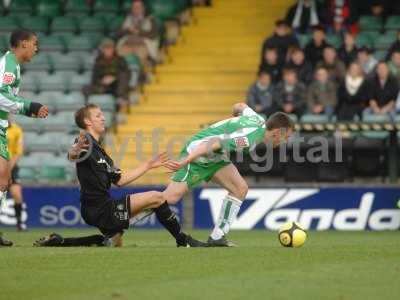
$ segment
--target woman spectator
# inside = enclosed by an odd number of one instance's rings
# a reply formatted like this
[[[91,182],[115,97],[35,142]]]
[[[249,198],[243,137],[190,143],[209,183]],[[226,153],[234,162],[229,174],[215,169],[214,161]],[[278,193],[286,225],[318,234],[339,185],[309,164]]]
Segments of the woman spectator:
[[[336,83],[329,78],[328,70],[323,67],[318,67],[315,73],[315,80],[310,85],[308,89],[307,98],[308,109],[310,113],[315,114],[325,114],[331,116],[337,103],[336,92]]]
[[[365,76],[361,67],[358,63],[352,62],[349,66],[346,73],[344,81],[340,84],[338,88],[337,93],[338,104],[336,110],[337,118],[340,120],[347,120],[352,121],[355,116],[361,117],[361,113],[366,106],[368,99],[368,85]]]
[[[155,20],[150,16],[146,16],[144,3],[140,0],[133,0],[131,7],[131,11],[128,15],[123,23],[118,35],[120,39],[117,44],[118,54],[124,56],[134,53],[139,57],[143,66],[149,65],[149,60],[155,62],[159,62],[159,55],[158,51],[159,47],[159,32]]]

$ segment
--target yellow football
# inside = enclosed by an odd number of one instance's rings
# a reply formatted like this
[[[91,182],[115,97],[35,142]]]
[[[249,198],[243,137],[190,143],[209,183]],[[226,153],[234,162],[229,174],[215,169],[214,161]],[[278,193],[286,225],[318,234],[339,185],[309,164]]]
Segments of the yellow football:
[[[307,234],[305,230],[299,223],[295,222],[288,222],[283,225],[280,227],[278,235],[279,241],[283,247],[298,247],[302,246],[305,242],[307,238]]]

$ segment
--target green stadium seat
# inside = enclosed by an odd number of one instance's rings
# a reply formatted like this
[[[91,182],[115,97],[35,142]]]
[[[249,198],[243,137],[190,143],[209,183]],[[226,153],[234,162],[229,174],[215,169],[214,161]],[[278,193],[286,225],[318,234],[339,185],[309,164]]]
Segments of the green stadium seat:
[[[119,15],[114,12],[101,11],[99,12],[98,12],[93,15],[95,18],[99,18],[103,19],[103,20],[105,24],[106,30],[109,26],[109,23],[115,18]],[[122,17],[121,15],[120,17]]]
[[[356,38],[356,45],[359,47],[367,46],[368,47],[372,47],[373,45],[373,41],[368,33],[363,32],[359,34],[358,34]]]
[[[38,181],[38,182],[42,183],[57,182],[66,181],[67,177],[65,167],[63,166],[43,166],[38,169],[37,177]]]
[[[47,91],[39,94],[37,96],[38,101],[43,104],[48,106],[50,111],[53,115],[56,111],[57,113],[59,103],[64,96],[64,92],[54,91]]]
[[[35,132],[39,133],[43,130],[42,121],[43,120],[41,120],[20,115],[15,115],[14,118],[15,122],[16,122],[22,127],[25,132]]]
[[[8,48],[8,43],[5,37],[6,36],[0,36],[0,55],[2,55],[7,51],[9,47]]]
[[[152,14],[155,18],[161,21],[165,21],[166,20],[174,17],[178,12],[178,6],[173,1],[155,0],[151,0],[146,2],[145,1],[146,8],[147,6],[147,11]]]
[[[58,72],[53,74],[41,77],[39,80],[39,91],[54,91],[67,92],[69,87],[69,84],[68,79],[62,72]]]
[[[105,37],[103,33],[97,32],[86,32],[79,35],[82,37],[88,38],[92,46],[93,50],[96,50],[99,44]]]
[[[121,27],[124,20],[124,17],[120,16],[117,16],[110,20],[111,21],[107,23],[107,28],[109,32],[117,32]]]
[[[42,51],[48,52],[53,51],[57,51],[62,52],[66,50],[65,44],[64,43],[62,37],[61,37],[57,35],[52,35],[48,36],[40,37],[39,42],[39,49]]]
[[[96,95],[93,95],[89,96],[88,101],[90,103],[96,104],[96,105],[100,106],[103,111],[107,111],[114,112],[116,107],[116,100],[114,97],[114,96],[107,94],[100,94]]]
[[[82,68],[80,60],[78,56],[69,54],[69,55],[64,54],[60,53],[53,53],[51,54],[50,55],[50,59],[52,64],[53,70],[57,72],[62,71],[71,71],[78,72],[82,70]]]
[[[58,140],[58,137],[59,133],[45,132],[47,133],[39,134],[39,135],[35,133],[25,133],[24,138],[24,143],[26,151],[30,153],[35,152],[48,152],[53,153],[55,154],[60,152],[61,148],[58,143],[54,142]]]
[[[16,16],[14,15],[25,16],[30,15],[34,15],[36,11],[34,6],[32,2],[28,0],[12,0],[10,5],[8,9],[9,11],[9,15]]]
[[[65,38],[66,44],[67,47],[69,51],[90,51],[94,48],[92,40],[87,36],[74,36],[76,37],[71,37]]]
[[[105,111],[104,113],[105,121],[105,127],[107,128],[111,128],[114,122],[115,116],[115,114],[114,113],[109,111]]]
[[[303,48],[308,44],[312,37],[310,34],[301,34],[297,35],[299,42],[300,46]]]
[[[390,46],[396,39],[393,35],[389,34],[388,36],[387,34],[379,36],[375,41],[374,46],[377,49],[385,49],[385,50],[389,48]]]
[[[336,48],[338,48],[342,45],[343,41],[341,37],[337,35],[327,35],[326,40],[327,38],[327,42]]]
[[[50,59],[47,53],[40,53],[33,57],[33,58],[29,64],[24,64],[23,66],[23,70],[30,71],[47,71],[47,72],[51,71],[51,66]]]
[[[381,30],[383,27],[383,19],[379,17],[372,16],[366,15],[364,15],[360,17],[359,22],[359,26],[361,31],[368,30]]]
[[[0,18],[0,32],[4,33],[8,33],[20,27],[18,19],[14,16],[6,16]]]
[[[37,92],[39,88],[39,82],[37,77],[34,72],[30,72],[26,74],[25,73],[21,80],[21,91],[24,91]]]
[[[306,114],[300,118],[300,121],[303,123],[328,123],[329,121],[329,117],[326,115],[307,114]]]
[[[66,133],[70,130],[69,129],[73,124],[74,123],[70,120],[74,118],[73,117],[72,113],[70,112],[71,117],[67,117],[64,112],[60,112],[58,113],[50,116],[42,121],[42,126],[43,132],[47,133],[54,132],[62,132]]]
[[[103,11],[109,12],[113,12],[115,13],[119,11],[119,5],[118,1],[102,0],[96,0],[93,7],[93,11],[96,13],[97,12],[105,12]]]
[[[61,13],[61,2],[59,1],[40,1],[37,5],[36,7],[37,15],[47,17],[55,17],[60,15]]]
[[[81,32],[104,32],[106,27],[104,19],[101,17],[89,17],[85,18],[81,18],[83,19],[79,22],[79,28]]]
[[[36,32],[48,33],[49,29],[49,19],[45,17],[42,17],[38,16],[36,17],[29,17],[20,19],[21,25],[22,27],[31,29],[32,30]]]
[[[75,140],[77,137],[77,135],[73,135],[65,133],[64,134],[60,134],[58,139],[61,149],[65,152],[67,152],[71,146],[72,145],[74,144]]]
[[[91,12],[91,8],[87,3],[86,1],[80,0],[67,0],[64,8],[65,10],[65,14],[68,16],[80,16],[89,15]]]
[[[378,60],[385,60],[387,53],[387,51],[385,50],[377,50],[379,51],[375,51],[373,55],[374,55],[374,57]]]
[[[130,0],[123,0],[121,6],[121,11],[124,13],[128,13],[131,9],[132,1]]]
[[[400,27],[400,16],[396,15],[393,15],[388,17],[385,25],[385,29],[388,30],[398,30]]]
[[[19,164],[18,176],[22,183],[31,183],[36,182],[37,174],[36,168],[28,167],[21,167]]]
[[[78,29],[78,26],[77,21],[75,17],[69,17],[61,16],[63,17],[58,17],[54,18],[51,24],[51,31],[55,33],[62,32],[69,32],[76,33]]]
[[[84,86],[90,84],[91,80],[91,74],[89,73],[84,73],[72,77],[70,80],[70,84],[69,89],[71,91],[81,91],[83,87]]]
[[[58,98],[57,101],[59,109],[59,111],[71,111],[75,112],[76,111],[83,106],[84,106],[85,102],[84,95],[80,92],[71,92],[71,93],[63,95],[63,96]]]
[[[94,66],[95,61],[98,54],[96,53],[92,53],[82,52],[78,54],[82,65],[85,71],[92,71]]]

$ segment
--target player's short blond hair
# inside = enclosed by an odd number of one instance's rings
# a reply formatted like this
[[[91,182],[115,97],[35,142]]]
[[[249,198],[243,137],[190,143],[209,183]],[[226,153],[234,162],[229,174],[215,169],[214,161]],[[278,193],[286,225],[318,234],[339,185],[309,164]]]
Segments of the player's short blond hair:
[[[86,129],[87,126],[86,125],[84,121],[85,118],[89,118],[90,116],[90,111],[91,109],[100,108],[99,106],[95,104],[89,103],[82,107],[77,111],[75,113],[75,122],[78,127],[82,129]]]

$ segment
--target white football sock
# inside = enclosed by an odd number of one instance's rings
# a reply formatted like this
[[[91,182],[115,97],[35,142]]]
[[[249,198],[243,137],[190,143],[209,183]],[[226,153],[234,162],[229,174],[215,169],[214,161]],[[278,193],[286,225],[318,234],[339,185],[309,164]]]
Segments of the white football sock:
[[[0,191],[0,210],[4,204],[5,206],[5,203],[7,192]]]
[[[214,228],[211,234],[211,239],[217,240],[221,238],[228,233],[232,224],[236,218],[241,206],[242,202],[241,200],[232,196],[228,195],[224,199],[221,208],[218,219]]]

